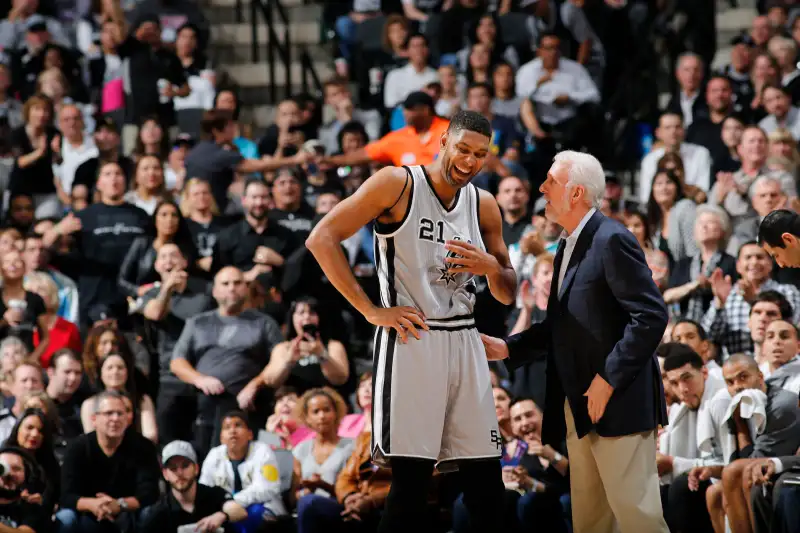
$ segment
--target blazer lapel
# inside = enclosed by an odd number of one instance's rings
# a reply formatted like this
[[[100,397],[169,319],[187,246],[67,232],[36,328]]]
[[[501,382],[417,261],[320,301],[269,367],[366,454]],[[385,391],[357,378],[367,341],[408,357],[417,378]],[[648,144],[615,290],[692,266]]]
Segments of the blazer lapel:
[[[568,289],[573,281],[579,265],[591,243],[593,237],[600,225],[604,217],[598,209],[591,217],[581,231],[571,255],[563,281],[558,291],[558,298],[562,299]],[[554,272],[555,277],[558,272]]]
[[[564,251],[566,243],[565,239],[561,238],[559,243],[554,261],[553,270],[553,275],[551,283],[551,289],[548,301],[548,314],[556,308],[558,300],[558,289],[557,285],[561,266],[563,259]]]

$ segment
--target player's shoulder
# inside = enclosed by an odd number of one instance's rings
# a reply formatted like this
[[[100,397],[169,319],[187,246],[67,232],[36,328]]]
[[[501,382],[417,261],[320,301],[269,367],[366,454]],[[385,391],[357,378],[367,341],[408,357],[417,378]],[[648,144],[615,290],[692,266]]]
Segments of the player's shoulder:
[[[365,183],[372,192],[384,192],[399,191],[407,186],[408,181],[411,179],[409,171],[404,167],[388,166],[381,169],[370,177]]]

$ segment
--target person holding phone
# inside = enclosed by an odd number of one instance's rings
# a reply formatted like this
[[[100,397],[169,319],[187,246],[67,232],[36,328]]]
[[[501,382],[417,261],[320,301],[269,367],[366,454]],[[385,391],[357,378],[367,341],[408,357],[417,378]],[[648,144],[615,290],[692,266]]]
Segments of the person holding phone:
[[[319,303],[313,298],[300,298],[293,303],[287,316],[287,328],[289,340],[276,345],[271,354],[269,362],[262,374],[262,380],[268,387],[275,388],[285,385],[292,386],[301,394],[310,389],[325,386],[339,386],[345,383],[349,377],[349,367],[346,349],[341,342],[329,338],[320,325]]]

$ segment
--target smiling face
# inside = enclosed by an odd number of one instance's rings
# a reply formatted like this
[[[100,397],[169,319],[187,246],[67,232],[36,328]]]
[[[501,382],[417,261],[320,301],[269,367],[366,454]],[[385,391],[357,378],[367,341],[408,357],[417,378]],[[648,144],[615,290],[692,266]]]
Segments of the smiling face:
[[[36,415],[28,415],[20,424],[17,439],[17,444],[24,449],[32,451],[38,450],[42,444],[44,436],[44,427],[42,419]]]
[[[460,188],[468,184],[482,169],[489,152],[490,138],[476,132],[464,130],[449,131],[443,135],[441,143],[442,147],[441,162],[442,176],[450,186]]]
[[[128,370],[123,358],[117,355],[109,355],[103,362],[101,368],[101,380],[106,389],[116,390],[120,391],[124,389],[128,378]]]
[[[737,265],[737,271],[742,278],[752,283],[760,283],[771,275],[772,267],[772,263],[769,256],[765,250],[756,244],[747,244],[740,249]]]

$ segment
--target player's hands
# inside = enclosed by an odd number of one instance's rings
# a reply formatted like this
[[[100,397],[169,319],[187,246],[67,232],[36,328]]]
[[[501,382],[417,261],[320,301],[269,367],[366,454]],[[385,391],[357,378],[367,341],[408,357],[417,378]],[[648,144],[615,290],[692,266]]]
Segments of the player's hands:
[[[485,348],[487,360],[492,361],[497,361],[505,359],[509,357],[508,346],[504,340],[483,334],[480,335]]]
[[[751,478],[749,481],[749,486],[758,486],[765,485],[769,486],[771,484],[770,479],[776,474],[776,467],[774,462],[769,459],[765,459],[751,468]]]
[[[596,374],[584,396],[588,398],[588,410],[592,423],[595,424],[602,418],[608,402],[613,392],[613,387],[609,384],[598,374]]]
[[[691,491],[698,491],[700,482],[709,480],[712,475],[712,470],[708,467],[698,466],[691,469],[687,475],[688,487]]]
[[[426,331],[430,329],[425,322],[425,317],[419,310],[409,306],[399,306],[388,308],[375,308],[368,313],[365,317],[367,321],[376,326],[395,329],[402,343],[407,343],[409,333],[416,339],[420,338],[418,327]]]
[[[480,249],[474,245],[460,240],[446,240],[445,249],[458,255],[445,259],[448,263],[448,272],[456,274],[466,272],[481,276],[486,276],[498,272],[501,268],[499,263],[493,255]]]

